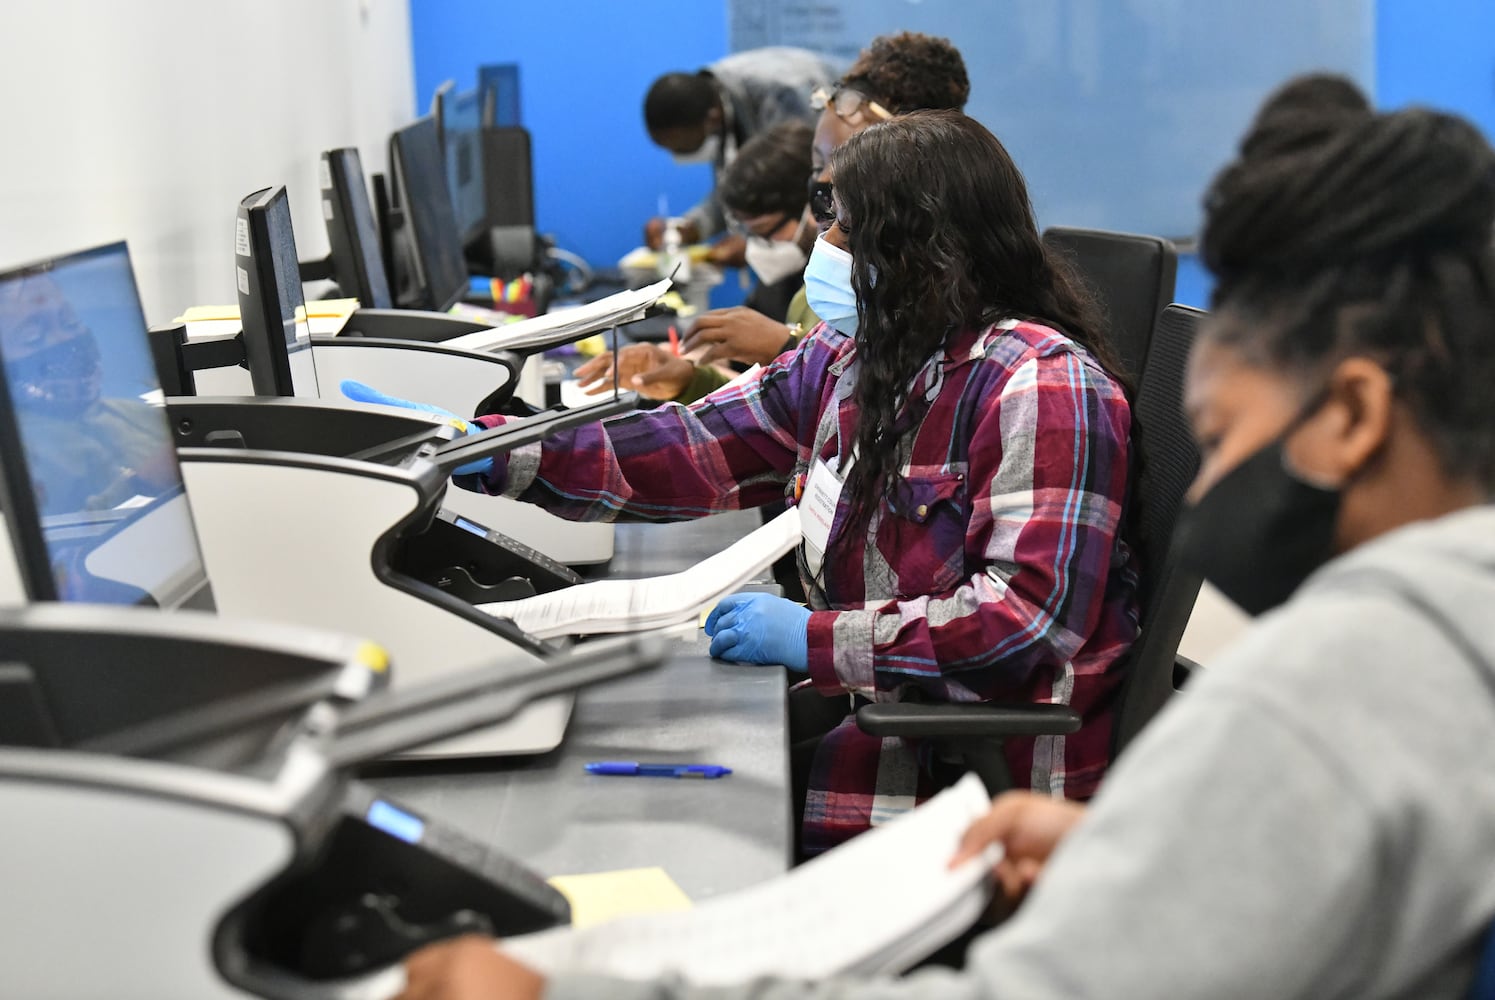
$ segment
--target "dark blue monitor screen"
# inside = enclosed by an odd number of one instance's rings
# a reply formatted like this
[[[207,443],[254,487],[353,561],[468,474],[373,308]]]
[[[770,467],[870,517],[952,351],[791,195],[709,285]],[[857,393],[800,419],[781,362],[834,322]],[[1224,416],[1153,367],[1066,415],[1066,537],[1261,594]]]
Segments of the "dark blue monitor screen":
[[[177,606],[206,591],[206,576],[147,339],[147,330],[126,246],[120,242],[0,274],[0,463],[5,519],[31,599]]]
[[[446,175],[458,231],[464,242],[470,241],[483,232],[486,212],[480,114],[481,110],[480,96],[476,89],[458,94],[448,95],[444,101],[442,129]]]

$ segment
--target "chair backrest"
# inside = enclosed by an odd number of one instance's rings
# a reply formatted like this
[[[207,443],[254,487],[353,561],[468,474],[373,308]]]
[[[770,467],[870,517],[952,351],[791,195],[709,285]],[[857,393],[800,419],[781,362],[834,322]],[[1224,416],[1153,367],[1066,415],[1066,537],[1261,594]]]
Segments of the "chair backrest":
[[[1479,965],[1468,995],[1468,1000],[1495,1000],[1495,929],[1485,936]]]
[[[1173,693],[1174,660],[1202,581],[1198,575],[1180,568],[1172,550],[1173,530],[1187,490],[1198,470],[1199,454],[1181,405],[1187,359],[1204,312],[1173,303],[1159,314],[1133,407],[1134,446],[1139,453],[1130,510],[1130,540],[1138,556],[1142,575],[1140,598],[1140,634],[1131,651],[1116,726],[1113,749],[1118,753]]]
[[[1162,309],[1173,300],[1177,267],[1177,252],[1171,241],[1152,236],[1053,226],[1042,233],[1044,244],[1067,258],[1093,292],[1106,317],[1109,334],[1125,370],[1134,381],[1141,378],[1155,324]]]

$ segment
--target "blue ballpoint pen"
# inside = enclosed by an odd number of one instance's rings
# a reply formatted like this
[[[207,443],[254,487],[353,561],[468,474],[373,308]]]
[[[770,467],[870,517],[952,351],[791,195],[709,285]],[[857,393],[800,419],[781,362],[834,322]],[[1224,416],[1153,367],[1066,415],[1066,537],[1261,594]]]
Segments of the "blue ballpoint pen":
[[[604,761],[585,764],[586,772],[599,775],[716,779],[732,773],[729,767],[716,765],[678,764],[649,764],[625,761]]]

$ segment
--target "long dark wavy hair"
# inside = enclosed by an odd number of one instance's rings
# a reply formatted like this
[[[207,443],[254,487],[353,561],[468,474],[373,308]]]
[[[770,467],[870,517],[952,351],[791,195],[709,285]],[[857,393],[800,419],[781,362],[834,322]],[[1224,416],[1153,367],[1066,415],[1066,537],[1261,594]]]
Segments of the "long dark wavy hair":
[[[1119,372],[1094,301],[1063,260],[1045,248],[1039,237],[1024,178],[999,140],[980,123],[956,111],[918,111],[870,127],[848,140],[830,157],[839,225],[846,234],[853,257],[852,284],[858,303],[856,402],[861,413],[856,438],[857,458],[849,477],[850,515],[839,540],[848,540],[867,528],[876,503],[892,491],[904,444],[921,421],[926,405],[921,398],[909,399],[909,384],[931,358],[960,333],[1012,318],[1034,320],[1058,329],[1094,356],[1110,373]]]

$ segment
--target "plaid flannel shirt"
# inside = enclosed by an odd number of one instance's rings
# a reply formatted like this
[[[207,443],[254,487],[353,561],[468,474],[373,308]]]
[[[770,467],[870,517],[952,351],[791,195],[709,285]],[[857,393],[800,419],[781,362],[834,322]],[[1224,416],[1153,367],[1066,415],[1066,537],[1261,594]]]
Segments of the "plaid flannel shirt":
[[[1127,486],[1130,410],[1121,387],[1082,349],[1057,331],[1031,322],[1011,321],[957,336],[911,383],[910,405],[925,407],[891,499],[879,504],[865,535],[833,548],[818,579],[806,579],[812,614],[808,630],[810,681],[825,695],[853,693],[872,700],[1013,701],[1070,704],[1085,722],[1075,735],[1007,740],[1006,753],[1017,785],[1080,799],[1092,795],[1108,762],[1116,665],[1137,634],[1135,572],[1119,531]],[[855,342],[825,324],[746,383],[718,391],[688,407],[674,404],[586,426],[515,451],[489,474],[458,479],[466,488],[515,496],[573,520],[681,520],[786,498],[793,503],[816,458],[838,469],[842,442],[855,440]],[[928,769],[904,741],[867,736],[849,719],[825,738],[815,760],[805,818],[805,849],[819,851],[913,806],[937,790]],[[835,531],[849,513],[844,491],[836,513]]]

